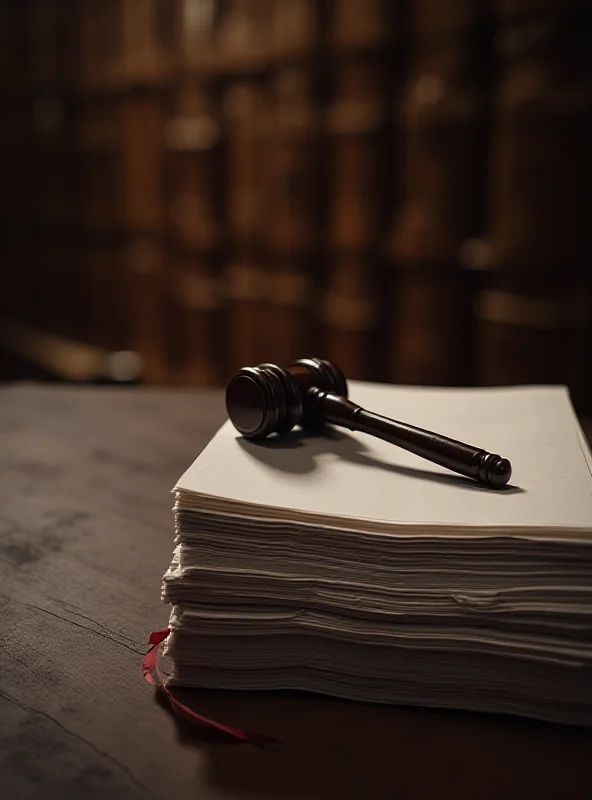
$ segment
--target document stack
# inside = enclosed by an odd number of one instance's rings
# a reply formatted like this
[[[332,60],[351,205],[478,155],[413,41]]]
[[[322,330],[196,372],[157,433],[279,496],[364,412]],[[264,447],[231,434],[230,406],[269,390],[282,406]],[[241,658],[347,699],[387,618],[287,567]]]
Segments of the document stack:
[[[227,421],[174,487],[176,536],[173,560],[163,579],[163,600],[172,606],[165,654],[171,661],[170,686],[247,690],[305,690],[359,701],[507,713],[582,725],[592,725],[592,457],[564,387],[527,387],[468,389],[400,387],[351,381],[350,399],[368,409],[507,456],[514,474],[507,488],[495,492],[381,440],[328,426],[314,436],[297,430],[259,442],[246,441]]]

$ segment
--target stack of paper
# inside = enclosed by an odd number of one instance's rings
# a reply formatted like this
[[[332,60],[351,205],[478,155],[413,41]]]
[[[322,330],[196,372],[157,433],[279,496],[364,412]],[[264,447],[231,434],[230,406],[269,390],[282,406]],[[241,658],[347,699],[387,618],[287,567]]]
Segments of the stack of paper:
[[[513,713],[580,724],[592,724],[592,458],[564,388],[444,389],[398,387],[351,382],[350,399],[369,409],[500,454],[513,462],[512,484],[502,491],[490,490],[373,437],[328,427],[322,436],[307,436],[299,430],[258,443],[244,441],[228,421],[175,486],[176,550],[163,582],[163,599],[172,606],[167,654],[172,661],[171,685],[240,689],[302,689],[358,700]]]

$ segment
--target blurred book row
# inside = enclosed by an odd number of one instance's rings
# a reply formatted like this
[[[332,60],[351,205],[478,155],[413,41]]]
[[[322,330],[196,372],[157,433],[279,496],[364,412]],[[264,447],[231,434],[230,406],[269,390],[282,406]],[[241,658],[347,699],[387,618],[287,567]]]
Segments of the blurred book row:
[[[590,408],[592,196],[592,14],[588,3],[565,0],[331,0],[5,0],[0,5],[0,147],[3,284],[0,307],[3,318],[110,351],[133,351],[142,358],[142,378],[151,383],[219,385],[238,367],[270,360],[282,364],[311,353],[337,361],[349,377],[419,384],[567,383],[579,408]]]

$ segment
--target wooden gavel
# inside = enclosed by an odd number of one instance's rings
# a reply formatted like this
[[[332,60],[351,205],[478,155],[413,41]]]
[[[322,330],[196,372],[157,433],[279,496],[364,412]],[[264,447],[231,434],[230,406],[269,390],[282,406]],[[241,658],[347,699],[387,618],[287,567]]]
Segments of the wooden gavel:
[[[226,393],[226,406],[229,417],[236,429],[247,439],[261,439],[272,433],[286,433],[297,425],[307,429],[314,429],[326,422],[371,435],[398,446],[432,462],[477,481],[490,488],[499,489],[508,484],[512,471],[510,462],[498,455],[426,430],[367,411],[349,400],[347,383],[343,374],[333,363],[317,358],[303,358],[294,362],[286,369],[267,363],[240,369],[229,382]]]

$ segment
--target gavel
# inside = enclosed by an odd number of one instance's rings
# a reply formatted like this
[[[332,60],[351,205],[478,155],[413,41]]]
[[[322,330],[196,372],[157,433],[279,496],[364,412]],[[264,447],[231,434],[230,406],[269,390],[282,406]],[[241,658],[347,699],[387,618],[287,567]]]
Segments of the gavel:
[[[498,455],[430,431],[365,410],[348,399],[348,388],[346,380],[340,369],[329,361],[317,358],[303,358],[293,362],[286,370],[269,363],[240,369],[231,379],[226,389],[226,406],[229,418],[234,426],[245,439],[255,440],[262,439],[273,433],[285,434],[298,425],[307,430],[318,430],[325,422],[368,434],[393,444],[441,466],[472,479],[492,489],[500,489],[508,483],[512,473],[510,461]]]

